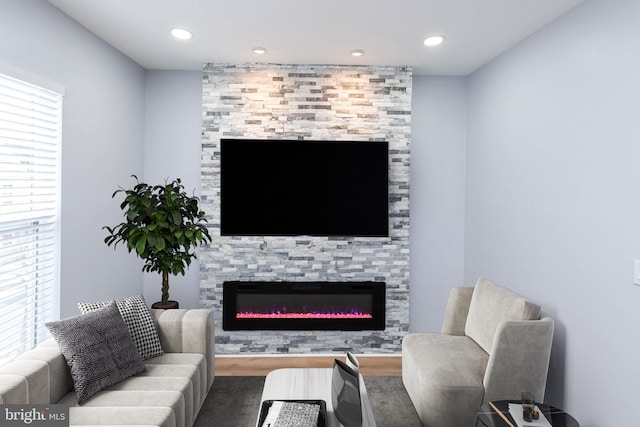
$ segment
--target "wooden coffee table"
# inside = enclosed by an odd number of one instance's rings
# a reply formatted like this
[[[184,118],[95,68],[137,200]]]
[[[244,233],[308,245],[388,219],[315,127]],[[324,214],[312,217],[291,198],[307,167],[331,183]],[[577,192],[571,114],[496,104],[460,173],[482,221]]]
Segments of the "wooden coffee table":
[[[285,368],[272,371],[266,377],[261,403],[268,400],[324,400],[326,404],[328,427],[337,427],[341,426],[334,413],[331,400],[332,368]],[[376,425],[362,376],[360,376],[360,385],[363,427],[375,427]],[[259,427],[259,414],[255,425]]]

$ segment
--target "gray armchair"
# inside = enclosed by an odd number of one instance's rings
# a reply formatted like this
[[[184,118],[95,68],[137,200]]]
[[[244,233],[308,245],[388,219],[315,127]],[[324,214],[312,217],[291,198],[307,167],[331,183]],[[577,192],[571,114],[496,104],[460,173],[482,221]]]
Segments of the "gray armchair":
[[[543,401],[544,397],[554,326],[553,320],[541,312],[540,306],[484,278],[480,278],[474,287],[454,287],[449,296],[441,333],[412,333],[405,336],[402,345],[402,370],[403,382],[422,422],[427,427],[473,427],[476,423],[476,414],[481,405],[490,401],[506,399],[519,399],[521,391],[531,391],[537,401]]]

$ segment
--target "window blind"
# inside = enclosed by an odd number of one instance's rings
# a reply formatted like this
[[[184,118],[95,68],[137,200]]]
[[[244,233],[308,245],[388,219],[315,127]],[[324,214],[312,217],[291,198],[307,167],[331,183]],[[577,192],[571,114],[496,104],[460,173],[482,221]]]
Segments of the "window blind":
[[[59,194],[59,158],[61,139],[62,94],[0,74],[0,353],[0,365],[12,360],[15,356],[33,347],[49,335],[44,324],[57,316],[56,304],[58,300]]]

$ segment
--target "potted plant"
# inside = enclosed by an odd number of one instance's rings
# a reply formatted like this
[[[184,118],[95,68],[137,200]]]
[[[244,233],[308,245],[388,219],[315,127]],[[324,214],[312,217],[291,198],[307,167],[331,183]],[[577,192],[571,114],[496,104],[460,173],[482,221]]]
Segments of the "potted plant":
[[[140,182],[136,176],[132,175],[138,183],[131,189],[120,188],[112,194],[112,199],[119,193],[124,193],[125,198],[120,207],[124,212],[127,221],[113,227],[105,226],[109,234],[104,240],[107,245],[116,247],[118,243],[126,244],[128,251],[135,251],[138,257],[145,261],[142,271],[147,272],[159,272],[162,276],[162,301],[153,304],[152,308],[178,308],[178,302],[169,300],[169,274],[185,274],[185,269],[196,256],[195,249],[199,243],[211,242],[210,234],[205,225],[205,212],[198,208],[198,197],[186,195],[180,179],[153,186]]]

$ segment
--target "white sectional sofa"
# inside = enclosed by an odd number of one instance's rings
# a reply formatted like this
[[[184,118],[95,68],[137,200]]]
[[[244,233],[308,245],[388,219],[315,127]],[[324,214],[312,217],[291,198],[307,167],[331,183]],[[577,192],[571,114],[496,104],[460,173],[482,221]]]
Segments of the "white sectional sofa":
[[[69,367],[57,342],[52,338],[24,353],[8,364],[0,367],[0,404],[60,404],[69,406],[69,418],[71,426],[126,426],[191,427],[212,384],[214,376],[214,329],[212,311],[204,309],[151,310],[164,354],[144,360],[144,372],[107,387],[78,406],[73,388],[74,384]]]

